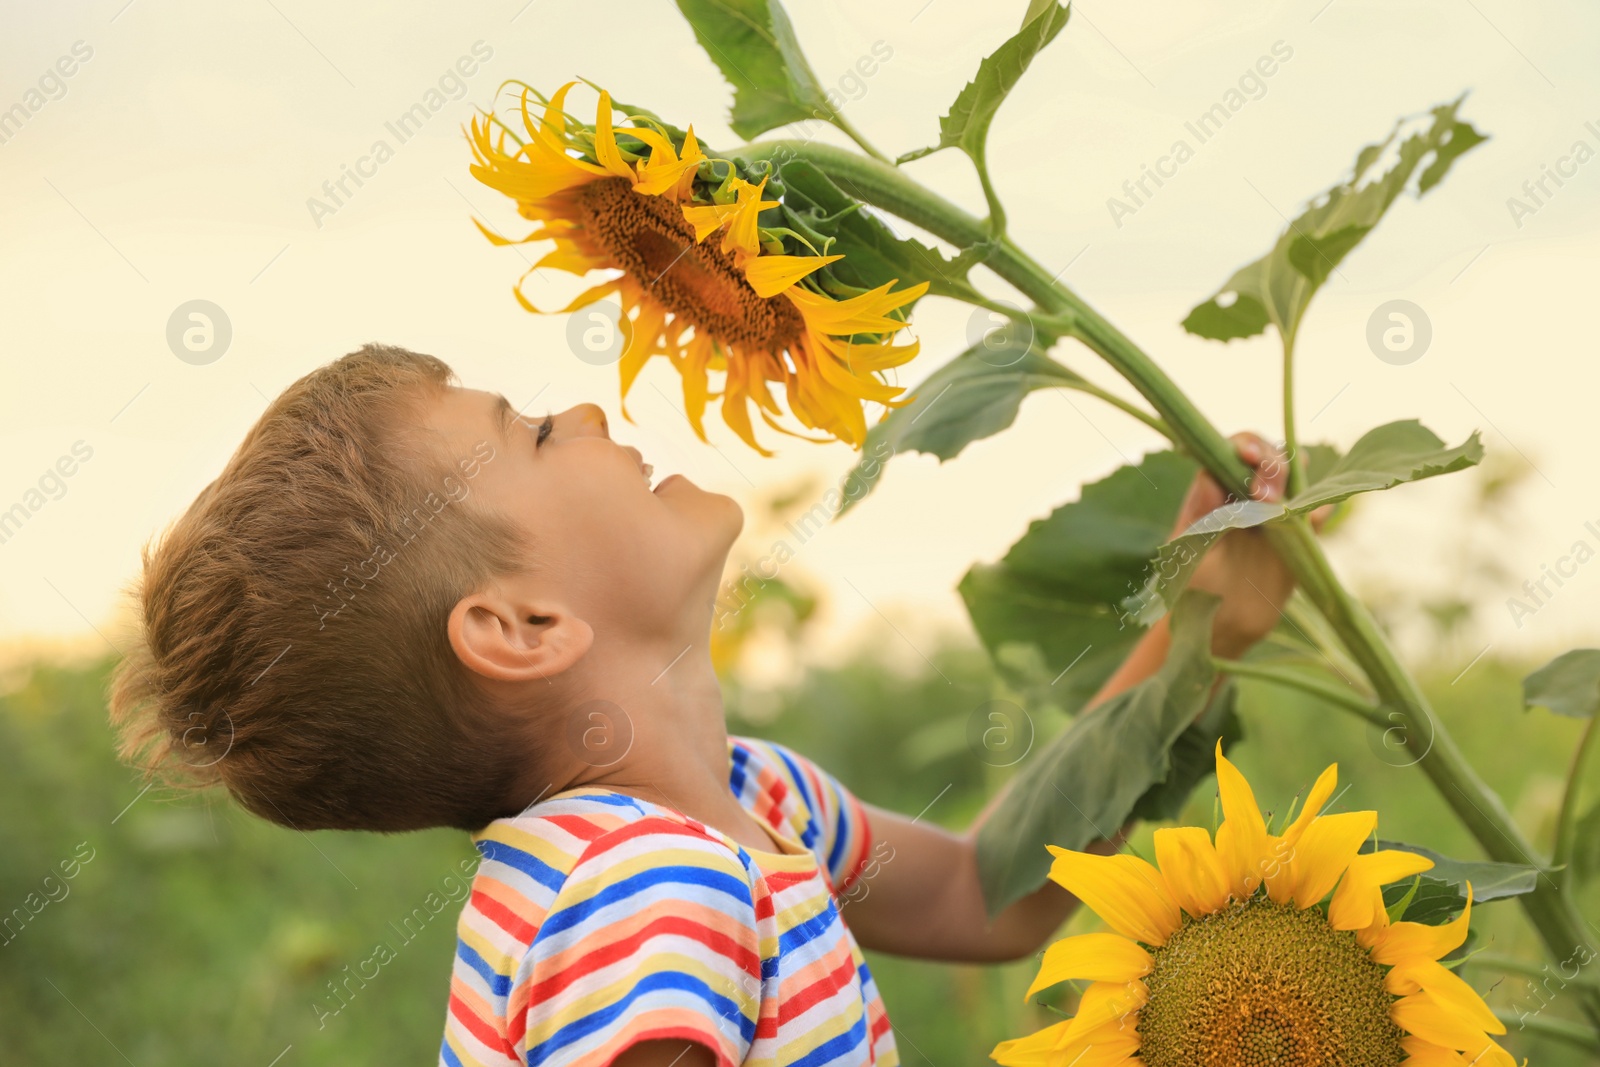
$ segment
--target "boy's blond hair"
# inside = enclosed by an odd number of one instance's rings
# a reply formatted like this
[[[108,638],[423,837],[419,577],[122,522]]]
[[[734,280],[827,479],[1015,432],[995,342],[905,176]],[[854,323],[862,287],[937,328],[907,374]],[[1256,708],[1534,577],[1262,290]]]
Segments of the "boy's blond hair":
[[[122,756],[154,776],[178,785],[222,784],[247,810],[286,827],[394,831],[444,825],[472,830],[521,807],[514,793],[527,775],[529,724],[492,705],[451,651],[445,623],[455,602],[489,576],[516,567],[524,549],[510,528],[469,503],[471,481],[494,456],[493,442],[481,441],[469,456],[442,456],[415,431],[427,397],[453,381],[444,362],[399,348],[371,344],[298,380],[269,406],[221,473],[144,556],[138,642],[115,672],[110,706]]]

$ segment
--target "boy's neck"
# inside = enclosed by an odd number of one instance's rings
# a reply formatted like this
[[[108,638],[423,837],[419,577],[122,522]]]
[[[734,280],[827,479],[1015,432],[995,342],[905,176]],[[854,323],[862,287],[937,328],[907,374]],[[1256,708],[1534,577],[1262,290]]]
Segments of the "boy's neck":
[[[569,714],[573,724],[565,732],[566,745],[578,759],[572,780],[563,789],[597,785],[672,809],[725,834],[747,848],[773,852],[778,846],[732,794],[729,781],[729,745],[721,687],[711,662],[708,638],[684,648],[655,671],[619,670],[607,673],[613,678],[632,677],[632,684],[606,691],[600,699],[587,701]],[[585,746],[585,731],[607,742],[593,749]],[[631,664],[654,662],[651,656],[630,656]]]

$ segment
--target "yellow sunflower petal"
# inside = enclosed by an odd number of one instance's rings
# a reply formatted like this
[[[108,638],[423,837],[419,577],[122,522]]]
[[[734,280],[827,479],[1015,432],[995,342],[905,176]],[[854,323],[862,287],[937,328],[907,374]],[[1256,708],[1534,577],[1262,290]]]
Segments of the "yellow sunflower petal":
[[[1377,814],[1374,810],[1321,816],[1311,822],[1295,845],[1290,862],[1293,882],[1293,900],[1302,911],[1320,902],[1332,889],[1357,855],[1360,847],[1376,826]]]
[[[544,312],[529,301],[521,291],[521,285],[537,268],[531,268],[523,275],[514,291],[517,300],[529,313],[540,314],[561,314],[570,312],[586,306],[606,296],[619,291],[621,287],[617,280],[608,281],[592,287],[579,294],[565,307],[548,312]]]
[[[853,358],[855,346],[835,342],[829,338],[812,335],[806,339],[815,347],[816,366],[823,380],[838,392],[850,398],[882,402],[890,400],[904,391],[904,387],[888,384],[873,378],[867,368],[854,366]],[[854,406],[859,412],[859,403]]]
[[[507,238],[491,230],[476,217],[471,220],[492,245],[499,246],[515,245],[555,239],[557,231],[548,226],[536,228],[524,237],[517,239]]]
[[[707,372],[707,366],[711,354],[712,342],[709,336],[697,335],[687,346],[680,367],[683,384],[686,417],[700,440],[707,441],[703,425],[704,412],[710,395]]]
[[[468,170],[477,180],[517,201],[519,213],[530,217],[539,202],[561,191],[589,181],[605,170],[568,156],[559,144],[551,145],[537,138],[514,153],[506,152],[504,131],[492,130],[489,122],[474,119],[471,130],[472,144],[476,162]]]
[[[1047,846],[1053,857],[1050,878],[1072,893],[1120,934],[1146,944],[1160,946],[1178,929],[1181,919],[1178,908],[1159,870],[1140,858],[1128,855],[1099,856]]]
[[[1456,1012],[1489,1034],[1505,1034],[1505,1024],[1497,1018],[1473,987],[1449,969],[1434,961],[1415,961],[1394,966],[1385,977],[1385,987],[1390,992],[1402,997],[1425,991],[1438,1004]]]
[[[666,309],[657,303],[641,304],[637,317],[632,321],[632,332],[619,363],[621,401],[625,418],[627,395],[638,375],[649,358],[655,354],[655,347],[664,323]]]
[[[547,267],[569,273],[582,275],[598,269],[603,269],[605,265],[604,261],[594,259],[570,246],[558,247],[545,255],[534,264],[535,268]]]
[[[1137,1065],[1141,1061],[1129,1058],[1136,1055],[1140,1047],[1140,1036],[1137,1029],[1138,1013],[1133,1013],[1126,1016],[1110,1019],[1101,1025],[1072,1036],[1055,1050],[1055,1059],[1051,1062],[1059,1067],[1119,1067],[1124,1064]]]
[[[600,165],[611,174],[628,179],[631,183],[638,177],[623,159],[617,145],[612,123],[612,108],[610,94],[602,89],[599,95],[595,131],[595,156]]]
[[[737,361],[727,367],[721,411],[725,423],[749,446],[763,456],[773,455],[756,440],[749,414],[749,402],[754,401],[760,406],[765,406],[763,402],[772,403],[765,381],[750,381],[746,365],[743,361]]]
[[[1392,1020],[1409,1033],[1438,1046],[1459,1051],[1473,1064],[1512,1063],[1510,1057],[1480,1028],[1459,1012],[1438,1002],[1426,993],[1419,993],[1396,1000],[1390,1010]]]
[[[694,159],[696,166],[686,169],[680,177],[677,188],[669,194],[679,202],[692,198],[693,193],[693,183],[696,177],[699,163],[708,158],[699,147],[692,124],[687,129],[679,157],[684,160]]]
[[[764,177],[759,184],[753,185],[740,179],[734,179],[732,185],[738,195],[736,209],[732,214],[722,242],[722,250],[740,257],[755,256],[759,251],[758,219],[761,212],[779,206],[779,201],[765,201],[761,198],[768,179]]]
[[[1039,973],[1025,995],[1024,1001],[1030,1000],[1037,992],[1064,981],[1075,980],[1106,982],[1123,982],[1146,975],[1152,966],[1151,957],[1140,945],[1117,934],[1107,933],[1091,933],[1067,938],[1054,942],[1045,952]]]
[[[1400,850],[1383,850],[1357,856],[1351,862],[1330,903],[1329,912],[1330,925],[1336,930],[1362,930],[1371,926],[1385,913],[1381,890],[1384,886],[1433,868],[1433,861],[1418,854]]]
[[[1157,863],[1176,902],[1193,917],[1200,918],[1220,910],[1228,902],[1228,878],[1209,835],[1203,827],[1175,827],[1155,830],[1154,847]]]
[[[928,289],[928,283],[922,283],[894,292],[890,291],[891,286],[897,283],[896,279],[866,293],[844,300],[837,300],[801,289],[792,290],[789,294],[805,315],[809,324],[820,331],[836,335],[863,333],[893,332],[906,326],[903,321],[888,317],[888,313],[917,299]]]
[[[686,205],[682,208],[685,218],[694,229],[697,243],[703,242],[706,238],[720,229],[724,223],[737,209],[737,205],[713,205]]]
[[[822,267],[845,258],[840,255],[824,256],[762,255],[747,261],[744,270],[745,280],[760,298],[770,298],[789,289],[797,282]]]
[[[1465,940],[1469,927],[1472,900],[1470,883],[1467,884],[1466,904],[1460,916],[1448,923],[1436,926],[1404,921],[1391,924],[1382,931],[1373,947],[1372,956],[1376,962],[1390,966],[1418,960],[1437,960],[1459,947]]]
[[[675,190],[683,176],[697,166],[704,157],[687,137],[685,141],[685,152],[681,157],[664,135],[648,128],[632,127],[627,132],[652,147],[650,159],[637,164],[637,180],[633,191],[646,195],[660,195]]]
[[[1059,1062],[1059,1057],[1054,1052],[1055,1046],[1062,1038],[1071,1021],[1066,1020],[1023,1037],[1000,1042],[990,1053],[990,1058],[1003,1067],[1044,1067]]]
[[[1309,791],[1305,804],[1293,822],[1283,831],[1282,838],[1292,846],[1312,823],[1337,786],[1337,764],[1331,764],[1322,773]]]
[[[1142,981],[1133,980],[1124,982],[1094,982],[1083,992],[1076,1014],[1065,1031],[1058,1048],[1067,1047],[1109,1027],[1133,1029],[1131,1022],[1149,999],[1149,990]]]
[[[1402,1067],[1467,1067],[1467,1061],[1457,1052],[1432,1043],[1414,1035],[1407,1035],[1401,1039],[1401,1045],[1408,1055]]]
[[[1218,787],[1224,819],[1217,833],[1216,848],[1227,876],[1230,891],[1240,899],[1249,896],[1259,884],[1267,871],[1281,865],[1286,856],[1274,857],[1263,818],[1247,780],[1223,754],[1220,740],[1216,749]]]
[[[565,100],[570,90],[578,84],[576,79],[564,84],[553,94],[544,110],[541,121],[542,132],[548,137],[554,139],[565,133],[567,126],[565,111]],[[530,135],[537,136],[537,132],[529,128]],[[526,91],[523,110],[526,116]]]

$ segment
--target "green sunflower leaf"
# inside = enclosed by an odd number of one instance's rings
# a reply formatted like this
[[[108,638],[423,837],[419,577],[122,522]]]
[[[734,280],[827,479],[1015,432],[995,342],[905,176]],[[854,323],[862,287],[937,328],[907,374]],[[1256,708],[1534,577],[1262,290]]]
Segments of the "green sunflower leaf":
[[[748,140],[776,127],[814,118],[828,119],[831,113],[822,90],[799,45],[782,4],[776,0],[677,0],[678,8],[691,25],[697,40],[735,90],[729,125],[740,136]]]
[[[967,280],[967,273],[975,263],[969,259],[951,260],[916,239],[898,237],[878,215],[863,209],[859,200],[808,160],[774,158],[785,190],[781,204],[797,228],[834,240],[826,252],[846,257],[826,269],[833,278],[857,290],[872,289],[894,280],[906,286],[923,281],[929,282],[929,293],[971,302],[983,299]]]
[[[1313,296],[1343,259],[1374,228],[1426,160],[1414,192],[1420,198],[1441,181],[1457,158],[1487,138],[1455,115],[1465,96],[1431,109],[1432,123],[1424,130],[1419,128],[1399,142],[1392,167],[1380,176],[1366,177],[1400,135],[1403,124],[1398,124],[1385,140],[1361,150],[1351,176],[1320,195],[1285,229],[1270,252],[1235,272],[1214,297],[1195,307],[1182,323],[1186,330],[1201,337],[1225,341],[1257,335],[1272,323],[1284,337],[1293,337]]]
[[[1084,486],[1078,500],[1061,506],[1044,519],[1036,520],[998,563],[973,565],[958,586],[980,640],[997,660],[1005,645],[1037,646],[1053,681],[1050,687],[1068,709],[1079,706],[1095,694],[1142,633],[1142,627],[1122,611],[1122,600],[1142,586],[1149,560],[1171,530],[1197,465],[1169,451],[1149,454],[1136,466],[1125,466],[1100,481]]]
[[[902,155],[896,163],[904,163],[949,147],[958,147],[982,167],[985,156],[987,134],[998,109],[1021,78],[1036,55],[1060,33],[1068,21],[1069,8],[1058,3],[1034,1],[1028,8],[1022,29],[980,62],[978,73],[961,91],[945,116],[940,119],[940,138],[937,144]]]
[[[1454,918],[1466,905],[1466,884],[1470,881],[1474,905],[1527,894],[1536,888],[1541,871],[1533,866],[1482,861],[1463,861],[1451,859],[1426,848],[1397,842],[1381,840],[1363,845],[1361,851],[1396,850],[1418,854],[1433,860],[1434,867],[1420,876],[1420,882],[1404,914],[1405,921],[1439,925]],[[1393,907],[1411,890],[1413,878],[1384,887],[1385,907]]]
[[[1176,820],[1180,818],[1190,796],[1199,785],[1214,774],[1216,769],[1215,746],[1220,739],[1225,754],[1244,737],[1243,725],[1237,714],[1238,691],[1234,680],[1230,678],[1214,694],[1201,716],[1178,737],[1171,750],[1171,770],[1165,780],[1150,787],[1133,808],[1132,817],[1147,821]]]
[[[1043,885],[1052,863],[1047,844],[1076,851],[1116,833],[1150,791],[1174,775],[1173,747],[1205,708],[1215,674],[1210,661],[1211,625],[1219,600],[1206,594],[1192,593],[1174,610],[1172,647],[1162,667],[1148,679],[1080,716],[1040,751],[1026,758],[1000,802],[980,826],[977,836],[979,874],[988,911],[991,915]]]
[[[1400,883],[1386,888],[1384,894],[1387,917],[1391,923],[1403,920],[1406,912],[1415,899],[1421,887],[1421,877],[1414,877],[1400,897],[1391,904],[1388,899],[1390,890],[1397,890],[1406,884]]]
[[[1464,469],[1476,465],[1483,458],[1483,449],[1476,431],[1461,445],[1447,448],[1439,437],[1415,420],[1402,420],[1379,427],[1363,435],[1347,453],[1333,462],[1319,477],[1288,502],[1290,510],[1306,512],[1360,493],[1390,489],[1398,485]]]
[[[1464,905],[1464,898],[1455,886],[1448,883],[1419,876],[1383,888],[1383,899],[1391,922],[1406,921],[1430,925],[1442,925],[1457,916]]]
[[[1310,453],[1311,478],[1307,486],[1283,504],[1251,500],[1229,503],[1205,516],[1178,537],[1159,547],[1148,580],[1132,608],[1148,612],[1161,602],[1170,605],[1182,591],[1207,547],[1218,537],[1229,530],[1250,528],[1311,512],[1322,506],[1339,503],[1357,494],[1382,490],[1474,466],[1484,454],[1477,431],[1459,446],[1450,447],[1416,420],[1402,420],[1370,430],[1342,457],[1328,451]]]
[[[1600,711],[1600,649],[1575,649],[1564,653],[1528,676],[1523,682],[1524,708],[1544,707],[1557,714],[1575,718],[1592,718]]]
[[[869,431],[859,463],[844,479],[851,490],[842,512],[866,495],[876,485],[889,459],[902,451],[917,451],[934,454],[942,461],[955,457],[971,442],[994,435],[1012,424],[1026,395],[1036,389],[1077,386],[1085,382],[1081,376],[1036,351],[1021,339],[1008,337],[991,344],[976,345],[939,369],[916,389],[910,404],[893,410]]]

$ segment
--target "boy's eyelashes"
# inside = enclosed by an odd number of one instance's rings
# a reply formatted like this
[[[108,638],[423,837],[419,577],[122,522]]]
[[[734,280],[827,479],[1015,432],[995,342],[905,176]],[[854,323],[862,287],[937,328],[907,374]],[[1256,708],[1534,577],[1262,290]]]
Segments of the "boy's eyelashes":
[[[534,434],[536,450],[553,433],[554,423],[553,414],[548,414],[537,424],[532,424],[525,420],[517,420],[524,426],[532,430]]]

